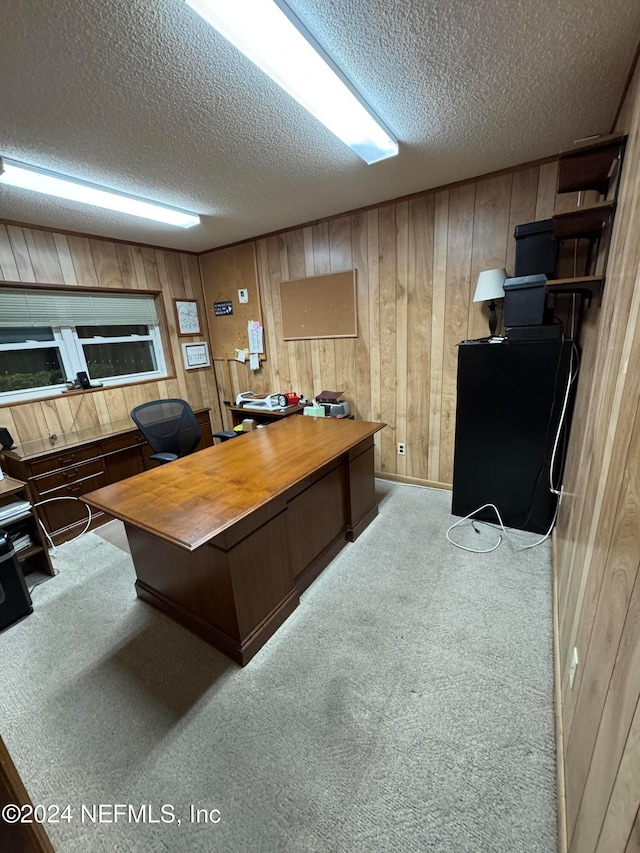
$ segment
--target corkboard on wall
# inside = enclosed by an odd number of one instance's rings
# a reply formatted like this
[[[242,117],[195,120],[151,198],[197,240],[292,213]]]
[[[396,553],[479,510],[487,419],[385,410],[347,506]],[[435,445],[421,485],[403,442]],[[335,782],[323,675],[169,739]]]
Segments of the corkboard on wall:
[[[356,270],[287,281],[280,283],[280,298],[282,317],[283,336],[285,340],[293,340],[329,338],[357,337],[356,276]]]
[[[248,345],[247,325],[249,320],[258,320],[262,326],[262,317],[258,283],[255,245],[251,243],[207,253],[199,257],[213,359],[235,359],[237,349],[245,349]],[[239,301],[239,290],[246,290],[248,300],[245,304]]]

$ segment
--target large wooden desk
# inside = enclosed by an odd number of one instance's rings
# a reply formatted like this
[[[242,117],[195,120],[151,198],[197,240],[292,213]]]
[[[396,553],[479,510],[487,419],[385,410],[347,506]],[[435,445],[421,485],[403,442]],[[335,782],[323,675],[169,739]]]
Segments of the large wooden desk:
[[[300,417],[289,418],[85,495],[87,503],[125,522],[137,577],[136,594],[202,636],[243,666],[247,663],[299,604],[299,595],[349,541],[354,541],[377,514],[374,489],[373,436],[385,424],[356,421]]]

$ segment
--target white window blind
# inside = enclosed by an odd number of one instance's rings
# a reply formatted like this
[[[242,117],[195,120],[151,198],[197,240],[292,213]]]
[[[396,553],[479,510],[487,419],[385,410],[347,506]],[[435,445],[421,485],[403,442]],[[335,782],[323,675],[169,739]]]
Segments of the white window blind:
[[[74,293],[66,291],[49,291],[13,290],[0,288],[0,327],[31,326],[128,325],[142,324],[151,325],[159,323],[153,296],[135,295]]]

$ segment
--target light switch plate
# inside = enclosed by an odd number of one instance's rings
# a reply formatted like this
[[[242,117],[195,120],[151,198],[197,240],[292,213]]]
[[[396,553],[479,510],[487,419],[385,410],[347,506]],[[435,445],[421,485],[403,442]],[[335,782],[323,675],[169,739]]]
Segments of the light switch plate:
[[[238,298],[240,303],[244,304],[248,303],[248,290],[246,289],[239,289],[238,292]]]

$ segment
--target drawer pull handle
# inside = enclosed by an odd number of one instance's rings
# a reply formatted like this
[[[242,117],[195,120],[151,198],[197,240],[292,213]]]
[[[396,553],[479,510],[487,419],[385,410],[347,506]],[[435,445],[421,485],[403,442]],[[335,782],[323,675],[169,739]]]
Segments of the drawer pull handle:
[[[75,478],[78,472],[77,466],[67,471],[62,472],[64,477],[70,479]]]
[[[69,486],[69,491],[72,492],[77,492],[81,491],[82,487],[79,483],[75,485]]]
[[[72,463],[76,455],[72,454],[70,456],[66,457],[59,457],[59,462],[64,465],[66,465]]]

